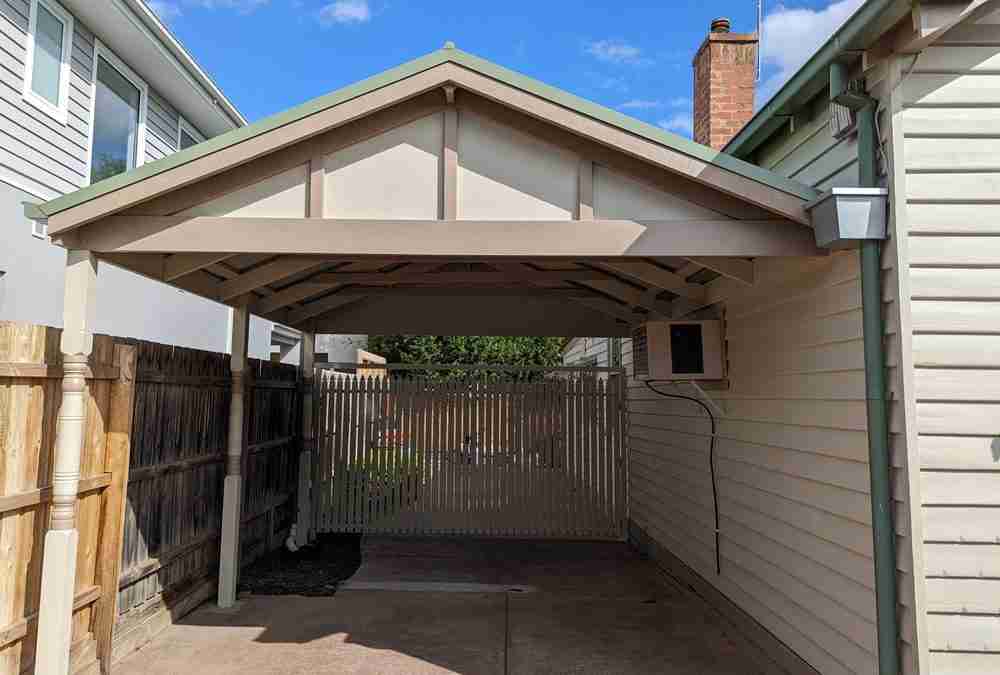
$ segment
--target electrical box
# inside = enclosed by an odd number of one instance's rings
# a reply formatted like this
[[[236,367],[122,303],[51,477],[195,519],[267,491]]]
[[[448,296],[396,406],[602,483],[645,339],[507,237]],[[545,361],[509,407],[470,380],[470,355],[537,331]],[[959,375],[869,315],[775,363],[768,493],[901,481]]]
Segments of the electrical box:
[[[695,321],[650,321],[635,329],[632,342],[634,377],[662,380],[721,380],[725,377],[722,350],[721,322],[717,320]]]

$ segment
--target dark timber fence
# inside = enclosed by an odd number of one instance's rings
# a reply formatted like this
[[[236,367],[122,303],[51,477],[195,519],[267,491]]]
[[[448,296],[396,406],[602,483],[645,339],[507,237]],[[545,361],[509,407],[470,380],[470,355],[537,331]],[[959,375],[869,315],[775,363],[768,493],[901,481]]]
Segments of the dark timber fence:
[[[115,658],[140,646],[158,631],[216,593],[219,535],[231,380],[228,355],[98,335],[88,380],[90,403],[82,457],[79,522],[81,561],[78,571],[73,653],[74,670],[88,670],[98,661],[105,667]],[[58,329],[0,322],[0,550],[10,551],[12,565],[0,566],[0,673],[28,672],[34,662],[39,577],[51,479],[52,454],[62,377]],[[250,360],[243,473],[244,485],[241,561],[243,565],[281,545],[293,520],[299,446],[300,402],[297,367]]]

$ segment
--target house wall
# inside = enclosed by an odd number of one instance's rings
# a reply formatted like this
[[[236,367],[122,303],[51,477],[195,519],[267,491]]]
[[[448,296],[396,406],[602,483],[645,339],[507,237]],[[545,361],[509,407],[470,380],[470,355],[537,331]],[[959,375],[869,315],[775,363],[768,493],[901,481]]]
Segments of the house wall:
[[[716,292],[725,287],[724,329],[728,366],[729,390],[708,392],[725,412],[717,421],[716,467],[720,522],[721,575],[716,574],[712,488],[709,458],[710,422],[703,412],[691,402],[662,398],[634,378],[629,383],[630,515],[634,528],[676,557],[731,603],[820,673],[874,672],[876,668],[875,614],[858,255],[848,253],[817,259],[758,259],[758,284],[745,288],[725,279],[713,283]],[[765,638],[759,645],[787,665],[798,659]],[[656,384],[657,389],[689,396],[698,394],[687,386]],[[631,368],[631,349],[626,339],[624,365]]]
[[[219,352],[228,351],[229,308],[102,262],[99,268],[95,333],[111,334],[113,329],[118,336],[150,340],[165,333],[171,337],[170,344]],[[0,248],[0,270],[4,289],[0,296],[0,319],[57,327],[61,327],[64,288],[62,271],[65,265],[66,250],[32,235],[30,224],[23,215],[22,202],[33,200],[31,195],[0,183],[0,214],[9,214],[4,224],[3,244]],[[250,350],[255,358],[268,359],[270,352],[271,323],[253,316],[250,337]]]
[[[896,212],[899,229],[899,263],[908,280],[900,289],[911,310],[902,323],[905,341],[899,357],[911,363],[910,399],[896,417],[909,423],[919,465],[922,528],[916,534],[922,539],[929,670],[933,673],[994,673],[1000,671],[1000,347],[1000,207],[995,203],[1000,190],[1000,25],[1000,13],[957,26],[913,61],[909,56],[896,65],[900,73],[892,123],[898,164]]]
[[[32,225],[23,215],[23,202],[42,202],[89,184],[89,156],[95,45],[95,36],[83,22],[74,17],[68,116],[65,125],[26,102],[23,93],[30,0],[0,0],[0,240],[0,261],[4,290],[0,299],[0,319],[54,326],[61,326],[65,250],[32,235]],[[99,332],[213,351],[225,351],[228,341],[229,309],[106,264],[100,268],[97,328]],[[162,95],[150,88],[148,95],[144,161],[152,161],[177,151],[179,113]],[[254,317],[251,335],[251,356],[267,359],[270,352],[270,322]]]

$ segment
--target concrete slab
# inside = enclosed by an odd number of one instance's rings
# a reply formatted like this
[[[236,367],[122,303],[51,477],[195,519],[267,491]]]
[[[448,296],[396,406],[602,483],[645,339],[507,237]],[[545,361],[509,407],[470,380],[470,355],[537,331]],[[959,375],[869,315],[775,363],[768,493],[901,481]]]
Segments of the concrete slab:
[[[239,612],[218,611],[207,604],[167,630],[160,638],[116,665],[116,675],[219,675],[337,673],[373,673],[402,674],[471,673],[498,674],[504,672],[505,598],[503,594],[400,593],[377,591],[343,591],[333,597],[263,596],[245,598]]]
[[[518,674],[577,673],[627,673],[631,675],[749,675],[760,672],[746,659],[736,641],[730,639],[721,625],[699,607],[681,599],[655,600],[562,597],[543,594],[509,596],[509,672]]]
[[[648,673],[742,675],[757,672],[743,645],[709,608],[662,576],[651,562],[643,560],[624,544],[609,543],[369,538],[363,545],[361,569],[332,597],[248,596],[236,610],[222,611],[208,604],[166,631],[150,645],[125,659],[115,670],[120,675],[212,674],[401,673]]]

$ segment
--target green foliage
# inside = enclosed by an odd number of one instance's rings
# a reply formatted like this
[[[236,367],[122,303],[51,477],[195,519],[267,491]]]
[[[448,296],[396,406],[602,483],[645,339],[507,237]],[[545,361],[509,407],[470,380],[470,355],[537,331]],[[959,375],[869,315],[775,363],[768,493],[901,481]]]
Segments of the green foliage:
[[[416,364],[499,365],[509,366],[557,366],[561,364],[563,338],[543,337],[451,336],[395,336],[369,336],[369,350],[385,357],[391,363]],[[457,377],[459,372],[438,373],[434,379],[447,379]]]

